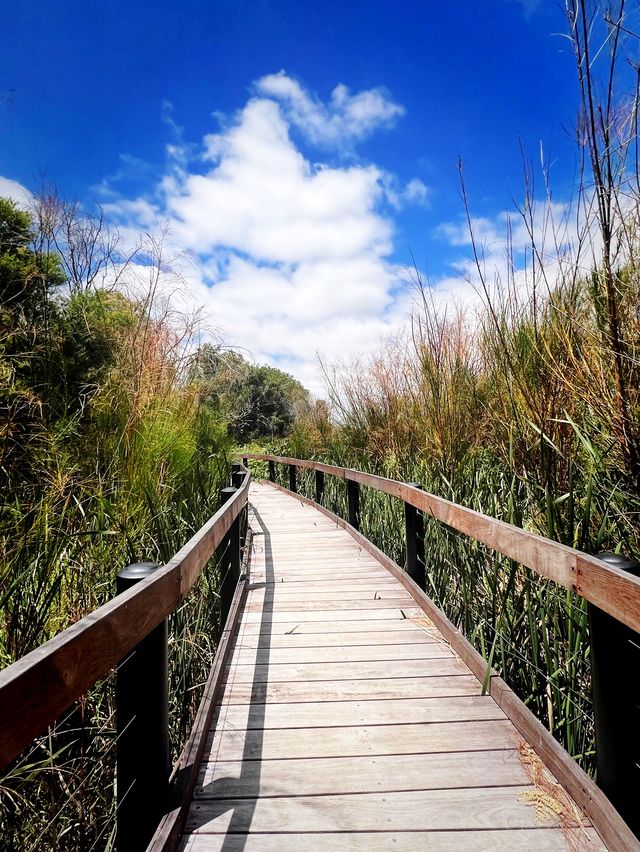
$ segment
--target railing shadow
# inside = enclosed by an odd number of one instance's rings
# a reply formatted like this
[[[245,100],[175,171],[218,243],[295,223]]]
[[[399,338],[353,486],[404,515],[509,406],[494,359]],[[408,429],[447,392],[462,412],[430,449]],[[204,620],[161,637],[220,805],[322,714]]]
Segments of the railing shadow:
[[[241,792],[241,799],[234,802],[222,849],[244,849],[246,835],[250,830],[260,789],[261,761],[263,747],[267,684],[260,677],[260,669],[269,665],[273,620],[274,584],[275,580],[271,536],[256,507],[252,505],[252,511],[261,533],[264,544],[265,582],[249,586],[250,590],[264,586],[265,592],[255,657],[255,665],[249,700],[250,704],[247,721],[240,773],[239,777],[229,777],[219,778],[204,787],[201,794],[207,802],[206,823],[229,811],[229,798],[211,798],[220,790],[229,787],[229,781]]]

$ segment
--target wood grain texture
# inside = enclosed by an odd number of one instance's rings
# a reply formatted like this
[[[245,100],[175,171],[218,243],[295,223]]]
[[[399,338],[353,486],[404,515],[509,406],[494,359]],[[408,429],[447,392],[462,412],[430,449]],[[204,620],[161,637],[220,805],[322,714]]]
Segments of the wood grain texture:
[[[536,828],[509,830],[414,832],[364,832],[349,834],[344,832],[303,834],[261,833],[226,835],[188,835],[183,841],[179,852],[251,852],[297,852],[308,848],[330,852],[414,852],[421,850],[432,852],[556,852],[560,849],[567,849],[573,852],[602,852],[605,848],[596,832],[591,829],[574,830],[566,837],[560,829]]]
[[[236,798],[262,796],[278,796],[293,790],[299,795],[316,795],[441,789],[445,777],[450,788],[464,788],[478,786],[478,779],[486,779],[487,786],[529,785],[530,781],[517,754],[512,750],[433,754],[426,760],[419,754],[314,759],[312,773],[307,760],[296,759],[248,762],[245,766],[240,762],[222,762],[202,764],[195,798]]]
[[[215,725],[218,730],[290,729],[299,728],[308,731],[317,727],[338,727],[406,724],[411,719],[411,724],[422,723],[443,723],[455,718],[456,722],[506,719],[505,715],[490,696],[445,697],[416,698],[411,701],[410,714],[405,699],[369,699],[345,701],[322,700],[317,702],[279,703],[224,704],[216,710]]]
[[[398,830],[410,831],[475,830],[519,828],[535,828],[541,825],[554,826],[553,820],[538,814],[536,808],[524,804],[523,795],[531,794],[533,788],[529,786],[506,787],[376,793],[371,792],[365,795],[284,796],[252,799],[195,800],[188,816],[186,828],[190,833],[225,833],[234,817],[237,825],[259,832],[281,831],[285,825],[290,832],[308,832]]]
[[[344,702],[365,699],[375,694],[379,699],[400,699],[407,700],[440,696],[449,697],[464,695],[481,695],[481,686],[477,679],[466,670],[466,674],[447,675],[432,677],[402,677],[362,680],[315,681],[311,682],[227,683],[222,702],[245,704],[252,701],[259,703],[298,702],[314,702],[323,700]]]

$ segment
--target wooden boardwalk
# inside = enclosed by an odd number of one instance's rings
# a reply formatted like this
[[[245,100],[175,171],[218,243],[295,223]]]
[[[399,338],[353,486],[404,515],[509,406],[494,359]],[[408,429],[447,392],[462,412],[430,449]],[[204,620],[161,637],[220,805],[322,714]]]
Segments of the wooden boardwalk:
[[[209,850],[457,850],[593,850],[606,848],[561,786],[557,784],[492,697],[482,694],[482,686],[399,582],[342,529],[317,510],[267,484],[252,484],[250,522],[254,532],[249,589],[227,672],[222,700],[217,707],[180,849],[194,852]]]

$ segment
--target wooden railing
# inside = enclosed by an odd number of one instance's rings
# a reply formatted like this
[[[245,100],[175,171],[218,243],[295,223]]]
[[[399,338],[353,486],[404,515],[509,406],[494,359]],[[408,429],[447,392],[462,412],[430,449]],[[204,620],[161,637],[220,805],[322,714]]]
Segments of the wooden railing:
[[[236,465],[232,475],[233,487],[221,490],[221,507],[166,565],[150,572],[147,577],[0,672],[0,769],[4,769],[36,738],[94,685],[122,661],[130,662],[136,655],[131,653],[140,648],[138,671],[146,676],[149,658],[144,644],[186,598],[207,563],[223,544],[228,565],[222,574],[221,601],[221,623],[225,624],[240,577],[240,517],[248,502],[250,474]],[[144,752],[146,731],[154,727],[153,720],[145,718],[147,697],[143,683],[138,682],[137,694],[126,695],[127,710],[117,707],[119,736],[123,728],[130,728],[128,740]],[[138,795],[128,794],[127,807],[132,823],[149,822],[140,811]],[[165,809],[167,801],[153,804],[156,815],[151,814],[151,830],[147,832],[145,846]],[[124,816],[125,827],[117,829],[121,837],[139,832]],[[126,764],[145,771],[144,762],[130,754],[125,756]],[[122,840],[118,849],[140,848],[140,844]],[[140,775],[137,792],[146,799],[145,784]],[[118,777],[119,790],[130,789],[131,784]],[[151,710],[166,720],[166,706]],[[131,728],[131,718],[139,720],[139,731]],[[136,674],[128,672],[128,681],[136,684]],[[170,770],[167,766],[166,778],[160,781],[168,787]],[[118,749],[118,770],[120,775],[121,753]],[[125,811],[118,807],[118,821]],[[168,737],[168,733],[160,731],[160,736]]]
[[[571,590],[635,631],[640,631],[640,578],[588,554],[429,493],[414,485],[351,469],[317,462],[263,454],[243,454],[243,459],[255,459],[289,466],[289,484],[292,491],[296,490],[295,469],[300,468],[340,478],[346,481],[351,516],[354,520],[358,493],[353,487],[349,490],[349,483],[367,486],[402,500],[410,506],[462,533],[473,538],[532,570],[540,576]]]
[[[597,775],[599,785],[636,833],[640,837],[640,814],[635,797],[640,777],[637,729],[640,692],[636,685],[640,651],[640,578],[629,571],[639,572],[640,563],[611,554],[590,555],[424,491],[417,483],[405,483],[347,468],[311,461],[266,454],[242,454],[246,466],[251,458],[268,463],[269,480],[276,482],[276,465],[288,466],[288,491],[298,491],[298,469],[315,472],[315,504],[322,508],[325,474],[344,480],[346,488],[347,522],[364,548],[376,554],[418,600],[426,587],[424,544],[424,518],[432,518],[525,566],[539,576],[570,590],[588,601],[590,648],[584,648],[591,656]],[[360,485],[403,500],[405,509],[406,560],[403,572],[360,534]],[[463,641],[457,650],[474,673],[486,682],[495,674],[471,647]],[[439,618],[439,611],[430,600],[434,619]],[[341,523],[342,519],[323,509]],[[627,571],[611,562],[625,565]]]

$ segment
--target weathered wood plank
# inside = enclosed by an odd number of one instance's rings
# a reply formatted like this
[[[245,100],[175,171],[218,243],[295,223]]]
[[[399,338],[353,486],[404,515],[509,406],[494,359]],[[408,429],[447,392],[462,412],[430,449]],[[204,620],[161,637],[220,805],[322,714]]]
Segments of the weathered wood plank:
[[[333,646],[327,647],[277,648],[273,647],[253,648],[240,647],[234,655],[234,664],[267,664],[273,666],[289,664],[356,662],[389,662],[389,668],[393,669],[393,663],[397,661],[441,658],[451,652],[445,644],[436,641],[410,644],[379,645],[339,647]]]
[[[391,599],[397,601],[411,602],[411,598],[395,585],[382,583],[349,589],[326,589],[322,590],[305,586],[300,590],[292,589],[283,582],[274,584],[265,589],[252,589],[251,596],[251,603],[265,600],[279,605],[295,603],[317,603],[323,601],[333,602],[339,596],[340,601],[356,601],[361,602]]]
[[[366,599],[347,600],[333,599],[316,601],[312,600],[290,600],[286,598],[270,600],[264,600],[264,596],[258,598],[255,592],[250,592],[244,611],[249,614],[253,613],[264,614],[268,612],[274,614],[293,612],[307,612],[330,611],[334,614],[343,611],[358,612],[362,611],[373,612],[388,609],[398,610],[413,606],[413,602],[409,595],[402,595],[398,590],[394,596],[385,598],[381,597],[377,599],[372,596]]]
[[[538,813],[535,808],[522,799],[534,790],[531,786],[499,788],[472,788],[449,790],[429,790],[380,793],[332,795],[312,797],[295,796],[249,799],[195,800],[187,819],[187,830],[193,833],[218,833],[227,831],[233,818],[235,831],[250,830],[258,832],[281,831],[284,825],[291,832],[329,831],[346,830],[350,832],[382,830],[412,830],[416,831],[469,830],[511,828],[533,828],[543,825],[554,826],[553,820]]]
[[[420,618],[421,610],[413,606],[396,607],[378,607],[374,609],[346,610],[318,610],[314,611],[296,610],[288,610],[281,612],[245,612],[244,619],[247,623],[261,623],[266,622],[281,623],[285,622],[294,623],[326,621],[341,622],[345,621],[388,620],[397,623],[412,617]]]
[[[321,618],[313,619],[271,622],[267,620],[264,625],[258,618],[251,621],[244,619],[241,627],[243,635],[282,636],[295,634],[300,635],[336,635],[346,633],[362,633],[371,631],[396,633],[401,632],[412,632],[423,623],[421,619],[422,613],[417,616],[405,619],[399,618],[386,618],[343,620],[336,622],[331,612],[325,612]]]
[[[467,673],[468,669],[448,650],[443,648],[441,657],[429,659],[393,661],[374,661],[354,663],[314,663],[282,664],[272,667],[261,664],[240,664],[233,662],[228,670],[227,678],[236,682],[258,682],[332,680],[381,679],[387,677],[423,677]]]
[[[445,778],[448,788],[487,786],[529,785],[530,780],[516,752],[512,750],[439,754],[430,755],[428,760],[420,754],[341,758],[316,758],[311,768],[308,760],[292,759],[277,761],[245,761],[206,763],[201,767],[195,798],[234,798],[281,795],[289,791],[296,791],[296,795],[307,795],[382,792],[441,789]]]
[[[244,631],[242,639],[237,646],[239,651],[266,647],[274,649],[289,648],[333,648],[358,647],[369,649],[375,648],[390,649],[394,646],[405,647],[432,643],[442,641],[435,633],[416,627],[412,630],[396,631],[366,631],[358,633],[348,632],[337,632],[322,634],[301,634],[297,632],[286,634],[267,634],[262,636]],[[383,650],[382,653],[391,653],[391,651]]]
[[[380,699],[411,699],[441,696],[481,695],[481,685],[475,677],[469,674],[445,675],[430,677],[390,678],[383,679],[298,682],[243,683],[228,682],[222,700],[227,703],[246,703],[250,701],[261,703],[321,701],[347,701],[370,698],[373,694]]]
[[[562,849],[571,852],[601,852],[606,849],[594,829],[582,829],[569,832],[567,837],[560,829],[538,827],[533,829],[486,830],[482,831],[392,832],[377,831],[352,834],[344,832],[303,834],[259,833],[227,835],[188,835],[180,848],[181,852],[218,852],[224,848],[224,852],[298,852],[306,848],[328,852],[413,852],[420,849],[432,852],[557,852]]]
[[[509,721],[484,721],[344,727],[320,727],[308,730],[303,736],[297,729],[275,729],[255,733],[239,730],[214,731],[206,747],[209,760],[233,760],[332,757],[392,754],[454,752],[466,752],[502,749],[516,749],[522,742],[522,738]]]
[[[231,729],[235,730],[300,728],[308,730],[319,727],[352,726],[363,725],[367,726],[412,723],[436,723],[507,719],[490,696],[464,696],[448,698],[424,698],[412,699],[410,710],[404,699],[337,701],[326,701],[285,704],[244,704],[224,705],[217,710],[215,720],[216,728],[222,730]]]

